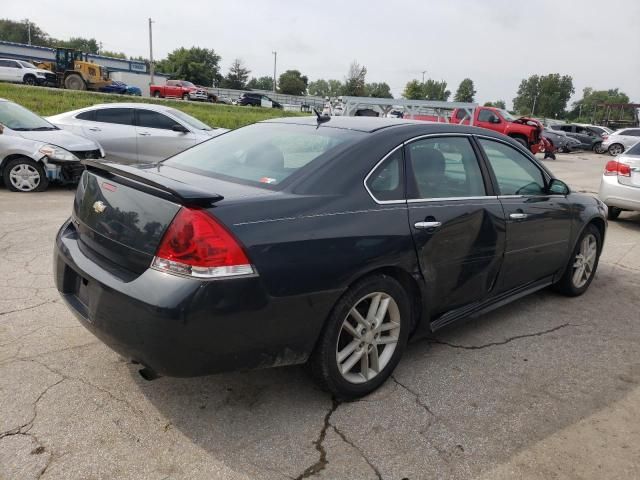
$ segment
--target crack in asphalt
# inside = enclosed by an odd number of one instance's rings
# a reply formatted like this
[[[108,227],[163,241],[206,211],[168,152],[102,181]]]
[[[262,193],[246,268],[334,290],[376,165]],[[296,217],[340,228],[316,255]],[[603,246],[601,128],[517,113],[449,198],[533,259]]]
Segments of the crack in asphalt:
[[[0,317],[3,316],[18,312],[34,309],[42,306],[45,305],[53,303],[58,303],[58,299],[54,299],[31,306],[12,310],[3,312],[0,312]]]
[[[426,411],[430,416],[435,418],[436,416],[431,410],[428,405],[423,402],[420,397],[420,394],[398,380],[395,375],[391,374],[390,377],[397,385],[401,387],[414,396],[416,404]]]
[[[305,469],[301,474],[294,478],[294,480],[301,480],[315,475],[325,469],[328,463],[327,458],[327,453],[323,443],[326,437],[327,430],[331,426],[330,419],[333,414],[341,404],[337,399],[332,398],[332,406],[325,415],[323,425],[317,439],[313,443],[319,454],[319,459],[313,464]]]
[[[559,330],[568,327],[578,327],[583,325],[580,324],[565,323],[549,329],[542,331],[528,334],[524,334],[511,337],[499,342],[493,342],[481,345],[464,345],[451,343],[431,337],[427,338],[428,343],[445,345],[452,348],[470,350],[478,350],[495,346],[504,345],[516,340],[526,338],[542,336]]]
[[[377,467],[373,464],[365,454],[361,448],[347,438],[345,434],[336,427],[335,425],[331,424],[332,428],[336,433],[342,440],[342,441],[346,443],[356,450],[365,461],[375,474],[378,480],[384,480],[380,472]]]

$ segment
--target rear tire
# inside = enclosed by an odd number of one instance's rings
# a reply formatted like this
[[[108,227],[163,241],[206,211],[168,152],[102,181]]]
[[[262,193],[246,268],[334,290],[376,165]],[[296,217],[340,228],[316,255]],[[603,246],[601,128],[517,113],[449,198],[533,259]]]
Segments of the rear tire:
[[[624,151],[624,147],[622,144],[616,143],[614,144],[613,144],[608,147],[608,151],[609,155],[614,156],[621,155]]]
[[[156,98],[161,98],[161,93],[159,91],[155,91],[153,95],[155,99]]]
[[[351,287],[347,291],[338,301],[330,313],[308,365],[312,375],[322,388],[332,393],[335,398],[349,400],[369,394],[383,384],[391,374],[401,358],[407,343],[411,321],[411,311],[407,293],[395,279],[386,275],[376,275],[362,279]]]
[[[587,290],[595,275],[597,268],[602,247],[602,238],[599,230],[593,224],[589,224],[582,233],[572,253],[563,276],[554,286],[555,290],[567,296],[578,296],[583,294]]]
[[[615,207],[608,207],[608,212],[607,216],[608,220],[617,220],[620,215],[622,211],[622,209]]]
[[[598,142],[594,144],[592,149],[594,153],[601,154],[605,151],[602,146],[602,142]]]
[[[3,168],[3,180],[5,185],[10,191],[27,193],[34,192],[40,192],[46,190],[49,182],[42,163],[34,161],[26,157],[20,157],[9,161]]]
[[[86,90],[86,85],[83,78],[78,74],[69,74],[64,80],[64,85],[66,89],[73,90]]]

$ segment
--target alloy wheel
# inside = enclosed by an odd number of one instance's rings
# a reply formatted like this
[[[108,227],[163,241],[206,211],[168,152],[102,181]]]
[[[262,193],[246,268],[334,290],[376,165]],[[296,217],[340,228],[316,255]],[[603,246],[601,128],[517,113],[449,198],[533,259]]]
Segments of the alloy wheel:
[[[400,331],[400,311],[396,302],[389,294],[381,292],[373,292],[363,297],[355,303],[344,320],[339,333],[336,349],[336,358],[339,371],[345,380],[355,384],[367,382],[377,376],[387,365],[391,359],[398,343]]]
[[[35,190],[40,183],[41,179],[40,174],[34,166],[22,163],[14,166],[9,173],[9,177],[12,185],[17,189],[21,191],[28,192]]]
[[[623,153],[624,149],[623,149],[622,145],[618,144],[614,144],[609,147],[608,151],[611,155],[616,156],[622,153]]]
[[[596,237],[592,234],[588,234],[582,239],[580,249],[576,255],[574,260],[572,282],[576,288],[581,288],[587,283],[593,274],[597,256],[597,242]]]

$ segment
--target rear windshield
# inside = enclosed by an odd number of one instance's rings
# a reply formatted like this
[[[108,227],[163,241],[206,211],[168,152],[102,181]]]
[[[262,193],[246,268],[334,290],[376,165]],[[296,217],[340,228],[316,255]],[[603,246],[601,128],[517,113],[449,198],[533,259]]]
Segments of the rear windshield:
[[[230,132],[198,145],[166,160],[163,164],[201,174],[231,180],[274,186],[281,183],[295,172],[315,160],[321,161],[320,157],[327,158],[331,150],[344,143],[354,142],[365,134],[361,132],[334,128],[287,124],[266,123],[252,125]]]

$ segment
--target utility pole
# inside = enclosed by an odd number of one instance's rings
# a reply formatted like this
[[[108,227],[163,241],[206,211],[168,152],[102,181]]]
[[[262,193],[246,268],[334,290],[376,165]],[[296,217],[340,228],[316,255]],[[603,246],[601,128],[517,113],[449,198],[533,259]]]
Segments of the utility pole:
[[[427,72],[426,70],[421,72],[422,74],[422,84],[424,84],[425,80],[425,73]]]
[[[534,97],[532,109],[531,114],[532,118],[534,116],[535,108],[538,95],[537,92]]]
[[[31,29],[30,20],[28,19],[26,20],[27,24],[28,41],[28,45],[31,45]]]
[[[154,72],[155,68],[154,67],[153,52],[152,25],[153,22],[151,18],[148,19],[149,25],[149,48],[150,52],[149,56],[150,74],[150,84],[154,84]]]
[[[276,93],[276,73],[277,57],[277,53],[276,51],[272,51],[272,53],[274,56],[274,63],[273,82],[273,93]]]

